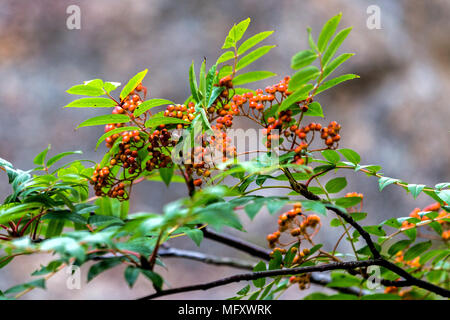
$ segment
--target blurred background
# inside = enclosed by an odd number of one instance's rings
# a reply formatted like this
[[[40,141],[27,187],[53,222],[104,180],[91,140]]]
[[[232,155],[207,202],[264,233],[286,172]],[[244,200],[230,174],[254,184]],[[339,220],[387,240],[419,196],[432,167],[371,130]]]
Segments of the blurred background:
[[[336,119],[342,126],[342,147],[353,148],[361,154],[363,164],[381,164],[385,175],[431,186],[450,179],[449,107],[450,93],[450,2],[446,0],[369,1],[365,0],[279,0],[275,1],[237,0],[218,1],[180,0],[91,1],[3,0],[0,4],[0,155],[22,169],[32,169],[32,158],[50,143],[54,154],[69,150],[84,150],[83,158],[100,160],[105,147],[94,153],[95,144],[104,129],[95,127],[73,130],[79,123],[88,117],[103,114],[106,110],[61,109],[74,98],[65,92],[70,86],[95,78],[124,83],[139,71],[149,67],[149,73],[144,83],[149,89],[150,96],[183,102],[188,95],[188,67],[193,59],[198,67],[205,55],[210,66],[221,53],[220,49],[228,31],[233,24],[251,16],[252,21],[245,37],[265,30],[276,30],[264,43],[278,46],[248,70],[271,70],[280,76],[260,83],[254,89],[272,83],[291,73],[289,58],[298,51],[307,48],[306,27],[311,26],[316,39],[324,22],[339,12],[343,13],[340,28],[353,26],[353,30],[341,48],[341,52],[355,52],[355,56],[338,69],[338,73],[356,73],[362,77],[329,90],[319,98],[326,115],[322,125]],[[123,269],[117,268],[103,274],[88,284],[84,283],[88,268],[82,267],[83,284],[80,290],[68,290],[65,283],[67,275],[62,272],[48,281],[48,291],[37,289],[25,295],[25,299],[132,299],[152,292],[151,284],[142,277],[131,291],[122,277]],[[387,217],[407,215],[412,209],[428,204],[429,200],[421,195],[415,202],[402,189],[391,186],[380,194],[376,179],[353,173],[345,192],[357,191],[365,194],[364,205],[370,224],[379,223]],[[170,258],[166,260],[169,270],[158,270],[174,286],[210,281],[241,271],[225,267],[214,267],[191,261]],[[184,186],[172,184],[169,189],[156,182],[147,182],[136,188],[131,211],[160,212],[165,203],[187,195]],[[43,256],[17,259],[0,271],[0,290],[21,282],[47,258]],[[224,230],[265,247],[266,234],[275,230],[277,216],[271,216],[264,210],[252,223],[242,214],[248,233]],[[244,285],[236,284],[206,291],[175,295],[167,298],[190,299],[221,299],[230,297]],[[235,257],[251,261],[255,260],[224,246],[205,240],[201,246],[200,251]],[[74,4],[81,8],[81,30],[67,30],[67,7]],[[366,24],[368,18],[367,7],[374,4],[380,7],[381,29],[369,29]],[[323,229],[317,236],[329,248],[338,236]],[[171,242],[173,246],[188,249],[197,249],[191,241],[181,239]],[[4,174],[0,186],[1,201],[10,193]],[[282,297],[293,300],[304,294],[293,288]]]

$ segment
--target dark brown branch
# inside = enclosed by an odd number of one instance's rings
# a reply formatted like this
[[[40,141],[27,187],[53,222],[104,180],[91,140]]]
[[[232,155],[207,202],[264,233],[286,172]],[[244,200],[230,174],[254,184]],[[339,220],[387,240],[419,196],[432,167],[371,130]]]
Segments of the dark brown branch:
[[[143,297],[137,300],[145,300],[173,294],[193,291],[202,290],[206,290],[236,282],[255,280],[260,278],[293,275],[315,272],[321,272],[342,269],[351,270],[372,265],[377,265],[381,262],[378,260],[366,260],[362,261],[341,262],[337,263],[327,264],[316,266],[311,266],[288,269],[282,269],[239,274],[214,281],[206,283],[170,289],[165,290]]]
[[[401,268],[381,257],[380,252],[376,249],[375,245],[370,236],[350,215],[329,204],[325,204],[326,208],[332,211],[343,219],[358,231],[365,241],[374,258],[382,263],[378,264],[392,271],[405,279],[405,281],[397,282],[382,280],[382,284],[387,285],[404,286],[411,286],[413,285],[435,293],[445,297],[450,297],[450,291],[430,283],[417,278],[413,276]],[[323,202],[321,198],[309,191],[305,185],[297,182],[287,168],[283,171],[286,175],[292,188],[298,193],[305,197],[306,199]]]
[[[267,250],[255,245],[240,239],[227,235],[218,233],[209,229],[205,228],[202,230],[205,238],[216,241],[234,248],[247,253],[253,256],[266,260],[270,260],[270,251]]]
[[[255,265],[255,262],[244,261],[236,259],[225,257],[221,257],[212,255],[208,255],[200,252],[193,251],[174,248],[160,248],[158,255],[161,257],[168,257],[183,258],[198,261],[203,263],[216,265],[221,266],[227,266],[240,269],[248,270],[252,270]]]

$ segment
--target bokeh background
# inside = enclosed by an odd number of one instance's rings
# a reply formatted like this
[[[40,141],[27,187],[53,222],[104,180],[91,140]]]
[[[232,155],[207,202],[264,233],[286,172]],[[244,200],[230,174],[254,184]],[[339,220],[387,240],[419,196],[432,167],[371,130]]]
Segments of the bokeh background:
[[[144,0],[126,1],[92,0],[88,1],[2,0],[0,5],[0,156],[22,169],[31,169],[33,157],[50,143],[53,154],[69,150],[84,150],[83,158],[99,160],[104,149],[93,151],[97,138],[103,133],[101,128],[73,129],[87,117],[103,114],[105,110],[62,109],[73,98],[64,91],[82,81],[96,78],[123,83],[139,71],[149,67],[149,74],[145,81],[151,96],[181,102],[188,96],[188,67],[193,59],[199,66],[204,55],[211,64],[221,53],[220,48],[229,29],[233,24],[248,17],[252,19],[247,35],[267,30],[277,31],[264,42],[279,46],[249,69],[274,71],[281,77],[290,73],[290,58],[296,52],[307,47],[306,27],[310,25],[316,38],[323,23],[338,12],[343,12],[341,27],[354,26],[352,32],[342,47],[341,52],[356,52],[355,56],[339,69],[341,73],[358,73],[362,78],[339,86],[319,97],[327,118],[321,122],[336,120],[342,124],[342,147],[354,148],[361,154],[363,164],[382,164],[384,174],[414,183],[434,184],[450,180],[449,108],[450,92],[450,2],[446,0],[369,1],[365,0],[286,0],[268,1],[246,0],[210,1],[192,0]],[[48,290],[35,290],[23,297],[29,299],[131,299],[153,292],[150,283],[141,277],[133,290],[129,289],[122,278],[123,269],[117,268],[100,276],[87,285],[84,280],[80,290],[68,290],[65,285],[67,276],[63,271],[48,282]],[[382,194],[378,191],[377,180],[360,174],[353,174],[346,191],[357,191],[365,194],[364,207],[369,214],[368,223],[378,223],[387,217],[407,215],[414,207],[426,205],[429,201],[421,195],[416,202],[400,188],[388,187]],[[170,258],[168,270],[159,270],[172,285],[184,285],[212,280],[239,272],[230,268],[209,266],[196,262]],[[148,182],[137,187],[131,211],[159,212],[165,203],[186,195],[185,187],[173,184],[169,189],[156,182]],[[23,257],[0,271],[0,290],[28,279],[29,273],[39,267],[39,259]],[[251,224],[242,213],[248,233],[225,230],[265,247],[265,235],[275,229],[276,217],[263,212]],[[243,286],[238,284],[200,292],[176,295],[168,298],[191,299],[221,299],[229,297]],[[252,258],[206,239],[199,249],[204,252],[227,255],[252,261]],[[67,30],[66,25],[66,7],[74,3],[81,7],[81,30]],[[367,7],[374,4],[381,8],[381,30],[370,30],[366,25]],[[330,247],[337,235],[322,230],[317,237]],[[179,248],[196,249],[192,242],[181,239],[171,243]],[[0,197],[4,198],[9,193],[6,177],[1,176]],[[283,298],[294,299],[300,295],[296,289],[288,291]],[[82,268],[82,277],[86,278],[87,268]],[[264,87],[270,80],[259,84]]]

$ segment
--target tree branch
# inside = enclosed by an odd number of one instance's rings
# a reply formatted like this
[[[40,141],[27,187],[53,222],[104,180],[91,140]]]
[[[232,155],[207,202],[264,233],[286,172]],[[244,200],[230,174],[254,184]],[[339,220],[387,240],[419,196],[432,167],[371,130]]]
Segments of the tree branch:
[[[354,269],[363,267],[367,267],[371,265],[379,265],[382,261],[373,259],[375,260],[352,261],[350,262],[343,262],[313,266],[301,267],[289,269],[283,269],[264,271],[239,274],[221,279],[210,282],[182,287],[164,290],[155,293],[138,299],[141,300],[153,299],[158,297],[180,293],[201,290],[206,290],[236,282],[255,280],[260,278],[280,276],[294,275],[313,272],[321,272],[340,269]]]

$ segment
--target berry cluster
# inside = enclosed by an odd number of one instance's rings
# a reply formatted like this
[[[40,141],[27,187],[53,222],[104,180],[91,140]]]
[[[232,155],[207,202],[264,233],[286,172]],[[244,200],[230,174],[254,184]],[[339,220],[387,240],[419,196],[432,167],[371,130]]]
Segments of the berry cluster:
[[[141,91],[145,100],[147,92],[147,88],[140,84],[139,84],[134,91],[133,91],[117,106],[113,108],[112,114],[126,114],[130,116],[130,120],[134,120],[134,116],[133,113],[140,104],[142,104],[143,100],[139,94]],[[125,131],[125,132],[113,134],[105,139],[106,145],[108,148],[112,148],[116,140],[121,136],[126,136],[130,134],[129,132]],[[105,125],[105,133],[117,128],[123,127],[125,125],[122,123],[118,124],[109,124]]]
[[[167,107],[163,114],[166,117],[170,117],[177,118],[183,120],[187,122],[191,122],[195,117],[195,105],[193,102],[189,102],[187,107],[185,104],[179,105],[181,104],[175,105],[171,105],[167,106]],[[181,129],[187,125],[180,124],[177,124],[177,129]]]
[[[168,153],[167,148],[175,146],[176,142],[170,138],[172,138],[171,132],[164,128],[164,125],[160,125],[161,130],[154,130],[148,139],[147,151],[150,158],[146,163],[146,171],[152,171],[155,169],[163,168],[167,167],[173,163],[172,159]]]
[[[311,277],[310,273],[307,273],[303,274],[295,276],[291,276],[289,279],[289,281],[291,284],[298,283],[298,286],[300,290],[304,290],[309,288],[310,286],[310,277]]]
[[[341,136],[340,138],[339,132],[341,128],[340,123],[339,125],[336,121],[332,121],[328,126],[321,129],[321,137],[324,141],[325,144],[330,148],[336,149],[338,146],[338,141],[339,143]]]
[[[267,239],[269,247],[273,249],[272,255],[276,250],[284,254],[288,251],[280,247],[285,247],[293,243],[283,244],[280,240],[282,233],[289,233],[290,236],[295,238],[294,243],[298,243],[301,244],[301,241],[305,239],[311,242],[311,238],[318,232],[320,224],[320,217],[314,214],[306,216],[307,215],[302,214],[301,203],[294,204],[293,209],[281,214],[278,220],[278,230],[268,235]],[[309,249],[297,250],[294,246],[290,250],[296,250],[296,254],[293,259],[293,264],[300,264],[309,253]],[[313,231],[309,232],[311,228]]]
[[[141,168],[141,161],[139,156],[139,152],[144,146],[144,141],[141,137],[140,131],[134,131],[124,132],[122,140],[118,145],[118,152],[112,157],[108,166],[102,167],[98,164],[92,176],[90,181],[94,188],[96,196],[107,196],[121,200],[126,200],[130,197],[125,190],[125,186],[124,182],[132,183],[133,180],[137,178],[142,171]],[[121,179],[116,178],[117,171],[113,170],[116,166],[122,168],[124,172]]]

